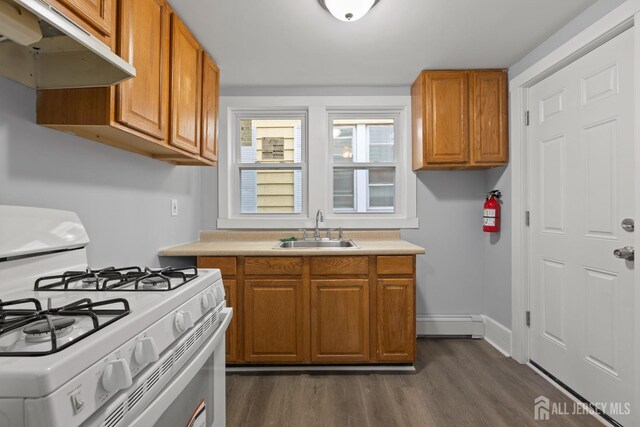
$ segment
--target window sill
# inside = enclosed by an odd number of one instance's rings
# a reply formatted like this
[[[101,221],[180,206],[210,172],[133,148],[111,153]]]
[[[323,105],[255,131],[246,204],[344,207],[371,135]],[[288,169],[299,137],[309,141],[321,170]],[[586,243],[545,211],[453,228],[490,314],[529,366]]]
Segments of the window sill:
[[[419,222],[418,218],[404,218],[400,217],[386,218],[380,218],[380,216],[367,215],[367,216],[355,218],[337,218],[327,217],[326,221],[320,224],[320,228],[324,229],[342,227],[346,229],[415,229],[419,228]],[[315,227],[315,223],[314,219],[304,218],[266,218],[255,217],[251,218],[218,218],[217,223],[217,229],[298,229],[302,228],[311,229]]]

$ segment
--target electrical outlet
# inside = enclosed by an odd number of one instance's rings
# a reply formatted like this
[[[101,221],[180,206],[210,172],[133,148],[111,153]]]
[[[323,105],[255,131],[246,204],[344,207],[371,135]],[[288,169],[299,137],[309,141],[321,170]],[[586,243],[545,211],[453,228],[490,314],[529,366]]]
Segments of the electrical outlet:
[[[171,216],[178,216],[178,203],[177,199],[171,199]]]

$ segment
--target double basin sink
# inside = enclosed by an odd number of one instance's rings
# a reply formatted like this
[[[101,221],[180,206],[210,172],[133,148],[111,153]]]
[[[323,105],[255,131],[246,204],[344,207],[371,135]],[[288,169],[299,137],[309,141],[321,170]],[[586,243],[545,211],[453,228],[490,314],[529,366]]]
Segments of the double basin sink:
[[[313,240],[309,239],[305,240],[283,241],[278,243],[275,247],[277,249],[303,249],[307,248],[312,249],[324,248],[339,249],[345,249],[352,248],[357,249],[360,247],[352,240],[339,240],[325,239]]]

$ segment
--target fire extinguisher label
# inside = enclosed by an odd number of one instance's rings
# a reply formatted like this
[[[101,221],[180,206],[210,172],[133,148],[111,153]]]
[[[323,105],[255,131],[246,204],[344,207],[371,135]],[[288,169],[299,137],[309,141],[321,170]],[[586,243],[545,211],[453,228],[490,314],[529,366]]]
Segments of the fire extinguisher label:
[[[490,226],[492,227],[496,225],[496,220],[495,218],[485,217],[483,219],[483,226]]]
[[[490,217],[495,218],[496,216],[496,210],[494,209],[484,209],[484,213],[483,216],[486,217]]]

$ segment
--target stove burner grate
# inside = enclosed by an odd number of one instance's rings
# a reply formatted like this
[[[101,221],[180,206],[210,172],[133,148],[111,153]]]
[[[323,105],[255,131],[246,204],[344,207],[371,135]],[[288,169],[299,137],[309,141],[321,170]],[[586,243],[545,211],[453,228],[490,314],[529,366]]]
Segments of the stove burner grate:
[[[129,267],[119,268],[110,267],[96,270],[89,268],[84,271],[69,271],[59,275],[41,277],[35,281],[34,290],[39,291],[172,291],[198,277],[198,271],[196,267],[175,268],[169,267],[153,269],[148,267],[143,270],[139,267]]]
[[[60,307],[52,308],[50,298],[47,309],[43,309],[39,300],[32,298],[4,302],[0,299],[0,336],[21,330],[25,335],[25,340],[29,342],[43,342],[50,341],[51,345],[48,350],[36,351],[0,352],[0,357],[7,356],[17,357],[28,356],[41,356],[56,353],[72,345],[119,320],[130,313],[129,303],[126,299],[118,298],[98,302],[94,302],[87,298],[80,299],[70,304]],[[57,339],[70,333],[77,318],[90,318],[93,328],[60,346]],[[99,316],[111,317],[100,324]],[[29,304],[32,308],[19,308]]]

